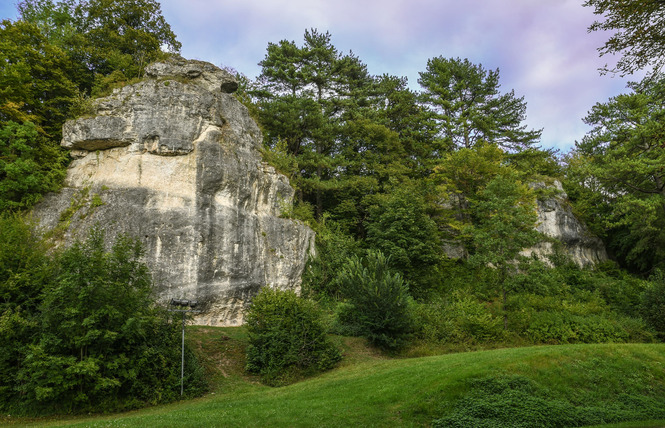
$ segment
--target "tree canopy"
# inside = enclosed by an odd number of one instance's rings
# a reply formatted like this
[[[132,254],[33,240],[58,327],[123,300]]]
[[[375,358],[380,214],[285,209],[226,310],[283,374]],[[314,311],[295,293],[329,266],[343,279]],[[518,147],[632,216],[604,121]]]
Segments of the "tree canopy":
[[[628,86],[633,92],[613,97],[607,102],[596,104],[584,121],[594,128],[577,144],[570,158],[568,175],[573,197],[577,199],[581,210],[596,232],[605,237],[616,254],[639,271],[646,271],[656,266],[662,266],[665,244],[665,178],[665,148],[662,142],[665,135],[665,109],[662,104],[665,99],[665,80],[660,77],[656,79],[648,78],[639,83],[632,83]]]
[[[516,98],[513,90],[502,95],[499,91],[499,70],[486,70],[479,64],[472,64],[468,59],[436,57],[428,60],[426,71],[420,73],[419,83],[424,88],[423,99],[435,114],[439,125],[440,136],[448,147],[471,148],[480,141],[484,141],[496,144],[506,149],[516,151],[532,146],[539,141],[541,130],[528,130],[522,123],[526,117],[526,104],[523,97]]]
[[[605,67],[604,71],[617,72],[623,76],[651,66],[657,71],[661,70],[665,62],[665,40],[663,33],[665,26],[665,4],[660,0],[587,0],[583,6],[593,7],[595,15],[603,15],[604,19],[596,21],[589,27],[589,31],[608,31],[612,34],[604,46],[598,49],[601,56],[617,54],[623,55],[614,67]]]

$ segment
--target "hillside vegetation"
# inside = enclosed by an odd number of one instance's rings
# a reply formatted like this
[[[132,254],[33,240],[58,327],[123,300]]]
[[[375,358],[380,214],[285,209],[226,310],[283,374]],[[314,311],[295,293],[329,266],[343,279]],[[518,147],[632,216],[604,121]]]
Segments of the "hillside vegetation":
[[[88,240],[62,249],[53,244],[59,228],[44,235],[27,220],[30,210],[44,194],[61,189],[69,160],[59,145],[64,121],[89,114],[95,98],[145,77],[145,65],[178,53],[180,45],[155,0],[23,0],[18,3],[18,19],[0,22],[0,409],[6,423],[26,424],[26,417],[120,411],[164,404],[134,413],[73,421],[83,426],[255,426],[260,424],[318,426],[511,426],[570,426],[665,417],[663,371],[665,321],[665,78],[656,70],[642,81],[629,84],[627,93],[596,104],[584,120],[593,129],[566,154],[540,146],[541,130],[527,129],[525,98],[501,87],[499,69],[441,55],[426,61],[415,91],[403,76],[370,75],[360,57],[338,51],[329,32],[305,30],[302,43],[286,40],[269,43],[256,80],[238,73],[238,97],[263,130],[263,159],[288,177],[295,190],[295,202],[283,207],[282,216],[298,219],[316,231],[316,250],[302,278],[302,295],[270,293],[246,315],[255,322],[246,330],[193,328],[187,350],[191,397],[201,393],[203,379],[193,348],[207,369],[212,393],[198,399],[165,405],[179,398],[177,321],[156,304],[139,240],[125,236],[106,243],[102,229],[91,230]],[[661,1],[590,0],[585,3],[607,19],[591,29],[628,29],[611,38],[605,52],[629,54],[619,72],[662,65],[662,50],[652,48],[663,36],[657,19],[665,10]],[[565,244],[536,232],[538,204],[556,197],[603,241],[611,259],[582,268]],[[553,248],[550,255],[525,256],[524,250],[544,241]],[[59,220],[67,225],[82,201],[75,199]],[[101,208],[104,202],[92,195],[90,203]],[[442,355],[451,351],[484,350],[480,352]]]
[[[578,426],[636,420],[665,419],[665,344],[621,344],[546,346],[495,350],[406,359],[390,359],[354,338],[336,337],[344,352],[344,362],[332,371],[286,387],[272,388],[259,384],[256,377],[246,376],[243,371],[246,336],[243,328],[192,327],[187,330],[189,343],[199,352],[207,368],[213,390],[202,398],[117,415],[54,420],[5,419],[1,421],[12,425],[109,427],[206,426],[250,427],[257,426],[421,426],[433,424],[439,426]]]

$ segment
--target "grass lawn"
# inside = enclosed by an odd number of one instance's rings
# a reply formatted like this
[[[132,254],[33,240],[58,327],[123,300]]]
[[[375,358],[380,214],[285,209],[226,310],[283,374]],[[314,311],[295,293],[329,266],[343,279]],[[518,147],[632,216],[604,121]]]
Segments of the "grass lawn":
[[[420,358],[390,359],[365,346],[361,340],[352,338],[336,338],[344,351],[345,358],[338,368],[324,374],[286,387],[272,388],[259,384],[256,378],[244,374],[244,328],[228,328],[194,327],[187,330],[188,339],[203,357],[213,389],[204,397],[177,403],[107,416],[69,417],[32,420],[7,417],[0,418],[0,423],[15,426],[146,427],[270,427],[274,426],[303,427],[361,427],[428,426],[436,419],[454,412],[459,400],[473,393],[471,379],[518,376],[530,379],[557,397],[564,397],[576,406],[630,407],[630,398],[637,403],[658,403],[665,410],[665,344],[620,344],[545,346],[460,353]],[[650,425],[611,425],[616,427],[665,426],[665,421],[655,421]]]

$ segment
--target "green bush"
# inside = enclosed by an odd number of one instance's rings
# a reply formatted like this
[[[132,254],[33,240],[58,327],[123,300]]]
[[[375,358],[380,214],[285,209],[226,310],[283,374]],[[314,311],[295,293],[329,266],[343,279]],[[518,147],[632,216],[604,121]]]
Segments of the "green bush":
[[[491,312],[487,305],[470,296],[455,291],[447,300],[435,302],[418,304],[416,308],[416,318],[417,334],[420,339],[429,342],[456,343],[485,343],[503,339],[505,334],[502,319]]]
[[[407,184],[393,189],[390,193],[375,197],[375,203],[369,208],[364,225],[367,231],[366,242],[369,247],[380,251],[389,257],[391,266],[409,282],[411,295],[419,299],[427,297],[430,292],[436,289],[439,283],[439,270],[442,260],[440,233],[435,222],[428,213],[428,205],[421,189]]]
[[[254,298],[246,316],[249,345],[247,349],[247,370],[260,375],[264,383],[275,386],[287,384],[300,377],[332,368],[341,358],[341,354],[328,339],[323,324],[321,314],[314,302],[297,296],[293,291],[280,291],[266,287]]]
[[[335,281],[336,276],[348,258],[359,252],[358,243],[349,235],[343,232],[338,224],[325,217],[322,221],[315,224],[316,238],[316,256],[309,259],[302,278],[303,295],[310,297],[315,297],[320,300],[333,300],[340,298],[340,291]]]
[[[591,343],[624,342],[630,338],[629,333],[620,321],[597,315],[578,316],[565,312],[559,312],[547,311],[534,314],[531,323],[525,332],[534,343],[564,344],[569,343]]]
[[[665,338],[665,276],[661,271],[657,271],[651,279],[651,286],[644,291],[641,297],[641,308],[642,317],[647,323],[651,327],[663,338]]]
[[[396,350],[404,345],[413,329],[412,300],[409,296],[407,286],[399,273],[392,273],[389,268],[390,260],[378,251],[369,251],[365,258],[351,257],[342,268],[337,278],[337,282],[343,294],[348,300],[348,304],[339,315],[340,323],[357,332],[368,339],[373,344],[385,350]]]
[[[37,308],[31,318],[24,318],[29,324],[31,334],[4,345],[19,349],[14,355],[16,365],[13,373],[0,372],[2,384],[11,386],[2,392],[11,400],[2,402],[0,406],[13,412],[34,414],[114,411],[170,401],[178,398],[180,391],[180,323],[171,321],[169,313],[156,306],[151,296],[152,284],[147,267],[140,261],[143,251],[139,241],[120,236],[109,251],[105,251],[105,235],[100,229],[94,228],[85,242],[76,242],[69,248],[53,257],[51,271],[34,303]],[[205,386],[201,370],[190,355],[188,359],[187,395],[201,393]],[[15,325],[21,324],[16,315],[26,314],[15,310],[2,313],[3,320],[13,320]]]
[[[21,387],[17,377],[17,367],[21,367],[29,346],[38,334],[40,296],[45,284],[50,280],[54,266],[47,254],[47,247],[33,231],[32,225],[18,214],[1,214],[0,220],[0,409],[4,409],[7,405],[20,399]]]

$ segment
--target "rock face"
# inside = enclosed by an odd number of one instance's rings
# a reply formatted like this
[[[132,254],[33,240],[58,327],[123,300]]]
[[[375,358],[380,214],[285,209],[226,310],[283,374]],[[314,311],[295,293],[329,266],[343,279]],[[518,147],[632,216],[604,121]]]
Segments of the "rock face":
[[[297,290],[314,234],[311,229],[299,222],[279,217],[282,208],[291,203],[294,192],[286,178],[260,161],[261,133],[243,105],[230,94],[238,87],[235,79],[228,73],[208,63],[175,58],[147,67],[145,81],[116,90],[112,95],[96,101],[94,115],[67,122],[63,129],[63,146],[69,148],[74,159],[67,173],[66,186],[60,193],[48,195],[35,210],[35,217],[65,245],[86,235],[90,227],[99,223],[111,238],[126,232],[143,240],[158,299],[163,302],[173,298],[198,299],[204,312],[197,317],[197,323],[211,325],[236,325],[241,323],[244,305],[263,286]]]
[[[592,265],[608,260],[606,250],[602,241],[591,233],[586,226],[575,217],[570,206],[567,202],[567,196],[559,181],[555,181],[551,186],[544,183],[536,183],[531,186],[535,189],[547,188],[554,191],[557,195],[537,200],[537,211],[538,217],[536,230],[544,235],[548,240],[542,242],[533,247],[523,251],[522,255],[528,256],[535,255],[547,262],[547,256],[553,254],[557,246],[578,265],[582,267]],[[444,243],[443,250],[448,257],[454,259],[459,259],[467,256],[467,251],[463,244],[454,238]],[[452,201],[446,199],[441,205],[444,209],[451,209],[460,202],[459,198]]]
[[[580,266],[593,265],[608,259],[605,247],[599,238],[591,234],[587,227],[575,217],[570,206],[567,202],[567,196],[560,184],[557,180],[553,187],[558,191],[557,196],[537,200],[538,221],[537,230],[546,236],[560,242],[565,253],[569,255],[574,262]],[[554,242],[542,242],[536,246],[525,251],[524,255],[537,254],[541,259],[554,252]],[[545,187],[545,184],[538,183],[534,187]]]

